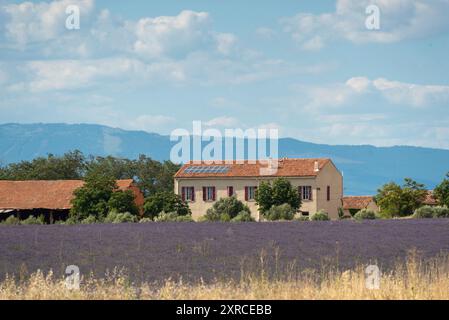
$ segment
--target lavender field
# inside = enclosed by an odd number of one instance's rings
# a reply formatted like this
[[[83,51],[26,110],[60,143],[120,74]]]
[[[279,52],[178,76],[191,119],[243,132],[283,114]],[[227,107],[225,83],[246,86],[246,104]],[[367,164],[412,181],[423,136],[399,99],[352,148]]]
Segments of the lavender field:
[[[388,269],[396,262],[406,257],[410,250],[415,250],[425,258],[430,258],[449,251],[449,219],[425,219],[421,220],[385,220],[358,222],[351,221],[231,224],[227,223],[163,223],[65,226],[61,225],[43,226],[0,226],[0,277],[4,278],[6,274],[24,275],[39,269],[45,271],[52,269],[56,276],[62,276],[67,265],[77,265],[85,276],[91,272],[98,276],[104,276],[105,272],[115,267],[124,268],[134,281],[160,281],[168,278],[177,279],[181,277],[185,281],[239,278],[242,271],[260,270],[262,265],[268,272],[301,271],[308,269],[318,270],[331,266],[343,270],[362,263],[376,263],[383,269]]]

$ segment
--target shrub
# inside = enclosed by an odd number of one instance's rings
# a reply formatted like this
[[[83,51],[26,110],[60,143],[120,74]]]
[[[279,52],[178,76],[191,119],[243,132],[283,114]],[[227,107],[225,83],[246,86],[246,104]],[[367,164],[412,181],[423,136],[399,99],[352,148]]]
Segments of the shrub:
[[[434,212],[433,213],[434,218],[449,218],[449,208],[445,207],[438,206],[433,208]]]
[[[308,221],[310,221],[310,218],[307,216],[301,216],[299,217],[295,220],[303,222]]]
[[[190,215],[182,216],[179,215],[175,212],[167,213],[163,212],[158,216],[154,218],[154,221],[157,222],[193,222],[193,220],[191,216]]]
[[[264,215],[266,219],[271,221],[282,220],[292,220],[294,217],[296,212],[295,211],[288,203],[276,206],[272,206]]]
[[[105,223],[115,223],[113,224],[122,223],[130,223],[137,222],[137,217],[128,212],[122,213],[118,213],[115,211],[111,211],[106,217],[104,220]]]
[[[321,210],[319,211],[313,215],[312,214],[311,220],[314,221],[329,221],[330,219],[328,215],[328,213],[323,210]]]
[[[251,215],[250,213],[246,211],[242,211],[235,217],[230,221],[233,222],[254,222],[255,220]]]
[[[20,224],[20,220],[16,217],[12,215],[13,216],[9,216],[4,222],[3,220],[3,224],[8,225],[18,225]]]
[[[75,218],[77,217],[72,216],[68,218],[63,224],[68,225],[74,225],[79,223],[77,219]]]
[[[157,216],[163,212],[175,212],[178,216],[182,216],[191,215],[191,212],[186,202],[181,200],[183,199],[180,196],[175,194],[172,192],[160,192],[150,196],[145,200],[144,209],[144,216],[148,218],[153,219]]]
[[[432,207],[428,206],[423,206],[423,207],[416,209],[413,215],[413,218],[419,219],[426,218],[433,218],[434,214],[434,210]]]
[[[145,218],[147,217],[141,219],[140,218],[139,223],[149,223],[153,222],[153,220],[149,218]]]
[[[97,223],[97,220],[95,216],[91,215],[89,215],[89,216],[81,221],[81,224],[93,224]]]
[[[208,209],[204,219],[207,221],[221,221],[225,222],[230,221],[236,217],[236,216],[242,212],[246,212],[250,214],[250,209],[234,196],[232,197],[222,198],[218,201],[214,203],[213,207]]]
[[[362,209],[354,215],[354,219],[359,220],[374,220],[376,219],[376,215],[374,211],[366,209]]]
[[[20,221],[20,224],[25,225],[40,225],[44,224],[44,218],[42,215],[38,217],[30,216],[27,219]]]

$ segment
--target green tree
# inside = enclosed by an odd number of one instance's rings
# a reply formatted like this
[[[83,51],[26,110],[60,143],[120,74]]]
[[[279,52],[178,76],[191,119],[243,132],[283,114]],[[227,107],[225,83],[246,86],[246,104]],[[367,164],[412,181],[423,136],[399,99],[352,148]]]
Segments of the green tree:
[[[116,182],[113,177],[96,174],[92,174],[86,177],[85,183],[82,187],[75,190],[73,199],[72,200],[72,207],[70,213],[71,216],[79,220],[83,220],[89,216],[94,216],[98,220],[102,220],[108,214],[109,210],[108,203],[113,193],[117,188]]]
[[[22,161],[18,163],[13,163],[1,168],[0,173],[0,180],[52,180],[75,179],[81,179],[85,169],[85,159],[83,155],[80,151],[77,150],[69,152],[60,157],[50,154],[46,157],[39,157],[30,161]]]
[[[208,209],[206,214],[205,219],[209,221],[229,221],[235,218],[240,214],[243,214],[245,212],[250,214],[250,210],[243,202],[239,200],[234,196],[230,197],[222,198],[220,200],[216,201],[212,207]]]
[[[120,213],[124,213],[128,212],[133,215],[138,216],[139,212],[138,208],[135,203],[135,197],[134,193],[130,190],[123,191],[118,189],[117,191],[113,192],[108,201],[108,205],[109,211],[114,211]]]
[[[301,200],[298,192],[291,184],[287,179],[283,178],[278,178],[273,181],[272,185],[266,181],[260,183],[256,193],[256,202],[259,206],[259,210],[263,215],[270,210],[274,206],[280,206],[284,204],[289,204],[295,212],[300,208],[301,204]]]
[[[449,207],[449,174],[448,172],[446,176],[443,180],[434,190],[434,194],[440,205],[443,205]]]
[[[163,212],[168,213],[175,213],[179,216],[184,216],[192,214],[189,207],[187,203],[183,201],[180,196],[175,194],[172,192],[162,191],[164,192],[159,192],[146,198],[144,206],[144,216],[153,219]]]
[[[392,217],[399,216],[408,216],[413,214],[415,210],[421,206],[426,196],[427,192],[423,184],[420,184],[410,178],[406,178],[402,187],[399,185],[393,182],[386,184],[379,189],[377,194],[375,197],[376,202],[381,209],[383,215]]]

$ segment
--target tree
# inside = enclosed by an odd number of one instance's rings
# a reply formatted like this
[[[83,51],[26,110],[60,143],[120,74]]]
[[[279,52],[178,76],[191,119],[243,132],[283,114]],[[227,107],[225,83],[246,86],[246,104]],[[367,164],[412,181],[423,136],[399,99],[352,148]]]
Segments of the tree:
[[[381,209],[382,214],[390,217],[401,216],[407,216],[412,215],[415,210],[421,206],[426,196],[427,191],[425,189],[423,184],[420,184],[410,178],[406,178],[402,187],[394,182],[391,182],[383,186],[378,190],[378,194],[375,196],[375,200]]]
[[[301,200],[298,192],[291,184],[287,179],[283,178],[276,178],[272,184],[265,181],[260,184],[257,190],[256,195],[256,202],[259,206],[259,210],[263,215],[270,210],[274,206],[280,206],[284,204],[289,204],[295,212],[300,208],[301,204]]]
[[[250,209],[243,202],[239,200],[234,196],[230,197],[222,198],[219,201],[215,202],[213,206],[207,210],[205,217],[206,220],[211,221],[229,221],[237,217],[239,214],[248,213],[250,214]]]
[[[113,177],[96,174],[92,174],[86,177],[85,183],[82,187],[75,190],[73,199],[72,200],[72,207],[70,213],[71,216],[79,220],[83,220],[89,216],[95,216],[99,221],[105,218],[109,211],[108,203],[113,193],[117,188],[116,182]]]
[[[50,154],[46,157],[39,157],[29,161],[24,161],[7,165],[0,170],[0,180],[52,180],[75,179],[81,179],[85,168],[85,159],[83,155],[80,151],[77,150],[63,154],[65,155],[58,157]]]
[[[447,173],[445,178],[443,180],[434,190],[434,194],[440,205],[443,205],[449,207],[449,173]]]
[[[138,215],[139,213],[138,207],[135,203],[135,197],[134,193],[130,190],[123,191],[119,190],[114,192],[113,192],[108,202],[109,211],[114,211],[120,213],[124,213],[128,212],[133,215]]]
[[[181,197],[177,195],[172,192],[159,192],[146,198],[144,206],[144,216],[153,219],[158,216],[161,212],[170,213],[175,212],[179,216],[183,216],[190,215],[191,213],[190,209],[185,201],[183,201]]]

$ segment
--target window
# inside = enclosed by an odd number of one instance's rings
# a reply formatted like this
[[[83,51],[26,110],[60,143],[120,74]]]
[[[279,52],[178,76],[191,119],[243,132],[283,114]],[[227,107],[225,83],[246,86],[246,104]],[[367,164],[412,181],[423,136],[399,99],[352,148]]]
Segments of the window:
[[[230,197],[234,196],[234,188],[233,186],[229,186],[228,185],[227,190],[228,197]]]
[[[255,199],[257,187],[255,186],[248,186],[250,187],[245,187],[245,200],[248,201],[254,201]]]
[[[190,202],[194,202],[195,200],[195,192],[194,187],[182,187],[182,200],[185,201]]]
[[[327,186],[327,201],[330,201],[330,196],[331,198],[330,191],[330,186]]]
[[[216,191],[215,187],[203,187],[203,201],[215,201],[216,197]]]
[[[312,187],[310,186],[300,186],[299,189],[299,193],[302,200],[312,200]]]
[[[309,216],[309,212],[301,212],[301,215],[305,217],[308,217]]]

